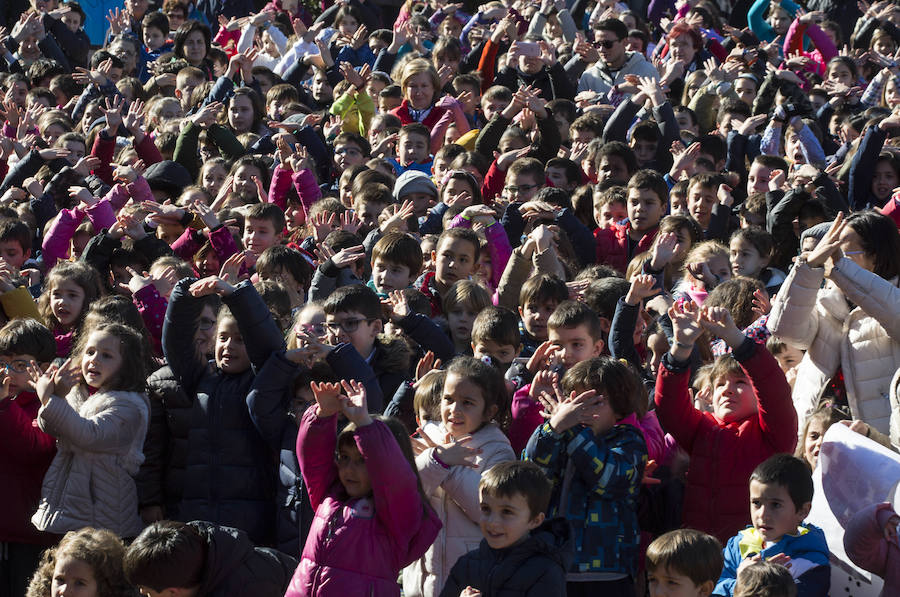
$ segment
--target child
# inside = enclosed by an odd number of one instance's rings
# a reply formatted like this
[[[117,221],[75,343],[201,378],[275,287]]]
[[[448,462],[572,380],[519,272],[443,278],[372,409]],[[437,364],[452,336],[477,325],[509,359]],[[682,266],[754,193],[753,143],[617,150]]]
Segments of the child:
[[[110,530],[91,528],[83,529],[68,532],[56,547],[46,550],[28,588],[27,597],[48,597],[62,595],[78,595],[86,597],[130,597],[134,590],[126,579],[123,568],[125,548],[121,540]]]
[[[398,177],[393,188],[393,196],[400,205],[406,201],[411,201],[413,206],[413,213],[419,220],[420,224],[424,222],[430,209],[438,201],[438,189],[428,174],[415,170],[408,170]]]
[[[718,284],[731,278],[731,271],[728,248],[717,241],[703,241],[692,246],[684,261],[683,276],[681,281],[676,285],[675,292],[676,299],[680,297],[685,297],[701,306],[708,295]]]
[[[825,434],[830,427],[837,422],[851,420],[845,413],[831,405],[824,405],[806,417],[800,434],[795,456],[806,462],[811,470],[815,470]]]
[[[789,569],[782,565],[766,561],[759,561],[745,567],[738,573],[738,581],[734,589],[734,597],[796,597],[799,592]]]
[[[126,551],[124,561],[125,574],[129,582],[140,590],[142,595],[200,595],[221,596],[245,594],[250,586],[255,597],[278,597],[283,596],[297,560],[272,549],[255,547],[243,530],[202,522],[185,523],[172,521],[154,522],[143,530]]]
[[[883,578],[884,582],[882,596],[896,595],[900,585],[900,544],[898,540],[897,529],[900,524],[900,519],[891,503],[882,503],[867,506],[854,515],[848,522],[844,536],[844,547],[848,556],[854,564]]]
[[[810,510],[813,496],[813,483],[810,470],[805,462],[787,454],[776,454],[757,466],[750,477],[750,513],[752,525],[730,539],[724,550],[724,567],[713,595],[731,595],[735,590],[735,583],[741,569],[755,561],[767,561],[777,564],[787,565],[800,597],[825,595],[829,594],[831,576],[828,548],[823,531],[817,527],[803,522]]]
[[[653,541],[646,550],[646,566],[650,597],[709,597],[722,570],[723,560],[721,545],[714,537],[693,529],[679,529],[664,534]]]
[[[422,268],[422,252],[418,242],[409,235],[399,232],[389,232],[377,241],[372,251],[372,277],[368,284],[382,299],[393,291],[409,288],[418,277]]]
[[[745,276],[758,279],[763,282],[769,295],[774,296],[778,291],[785,278],[784,273],[776,269],[768,267],[773,253],[774,245],[773,237],[765,229],[757,227],[743,227],[733,233],[730,239],[729,246],[731,267],[733,276]]]
[[[421,123],[415,122],[401,126],[398,142],[397,159],[389,159],[398,177],[408,170],[417,170],[430,175],[433,161],[429,150],[431,138],[429,129]]]
[[[649,250],[656,236],[661,218],[665,215],[668,193],[668,187],[662,176],[651,170],[641,170],[630,178],[627,188],[627,200],[626,204],[628,220],[624,225],[614,224],[612,228],[598,228],[594,232],[597,244],[597,259],[599,263],[609,265],[624,273],[628,261],[635,255]]]
[[[256,203],[249,207],[246,214],[242,241],[245,249],[249,251],[248,257],[253,265],[261,254],[267,249],[279,243],[285,226],[285,219],[283,211],[276,204],[266,203]]]
[[[472,349],[472,332],[475,320],[478,314],[491,305],[490,294],[483,286],[468,280],[462,280],[452,285],[446,294],[443,301],[449,334],[454,346],[456,354],[469,354]]]
[[[522,357],[531,357],[539,345],[548,340],[549,334],[547,325],[549,319],[560,303],[569,299],[569,292],[563,280],[551,275],[543,274],[531,277],[522,285],[519,297],[518,311],[521,318],[520,331],[522,338],[523,349],[520,353]]]
[[[513,312],[501,307],[489,306],[479,312],[474,321],[471,334],[471,346],[475,358],[483,359],[487,357],[491,358],[496,366],[502,371],[508,370],[515,358],[519,356],[522,346],[518,326],[518,319]]]
[[[9,265],[13,275],[18,275],[25,262],[30,258],[32,247],[32,232],[22,220],[4,219],[0,223],[0,258]]]
[[[84,336],[75,352],[74,362],[80,369],[81,375],[76,385],[66,366],[51,366],[43,375],[35,365],[29,365],[29,372],[42,406],[38,413],[38,424],[43,431],[57,438],[57,453],[43,480],[41,501],[31,521],[39,530],[58,534],[88,526],[107,528],[122,537],[135,537],[143,526],[138,515],[138,501],[134,477],[143,458],[142,449],[149,418],[149,402],[145,392],[144,346],[140,334],[121,324],[110,323],[100,325]],[[64,385],[75,385],[64,398],[53,394]]]
[[[480,256],[480,242],[476,233],[469,229],[463,228],[453,228],[443,232],[440,236],[435,250],[431,252],[431,257],[435,264],[435,271],[423,274],[415,283],[416,287],[430,300],[432,307],[432,315],[440,315],[446,312],[441,302],[453,284],[460,280],[466,280],[476,271],[478,260]]]
[[[790,389],[774,358],[763,346],[746,337],[735,325],[728,311],[721,307],[702,310],[689,301],[682,304],[677,302],[668,311],[673,327],[673,340],[670,350],[662,359],[655,391],[656,412],[661,424],[692,457],[685,494],[684,526],[706,531],[724,542],[743,527],[746,516],[738,504],[747,495],[749,474],[761,461],[777,452],[792,452],[796,443],[797,418],[791,399]],[[709,376],[713,391],[713,413],[701,412],[692,405],[689,390],[689,360],[697,340],[703,330],[722,339],[732,350],[732,356],[722,356],[716,362]]]
[[[562,399],[549,408],[552,412],[550,419],[534,431],[523,454],[523,459],[535,461],[552,481],[554,490],[548,514],[566,516],[575,530],[576,557],[567,577],[567,594],[573,596],[609,594],[624,595],[633,594],[638,562],[639,534],[637,514],[637,497],[647,459],[647,449],[633,415],[635,405],[642,392],[640,382],[627,364],[606,357],[585,359],[571,367],[562,379]]]
[[[304,412],[297,441],[297,456],[316,516],[299,565],[287,591],[286,596],[394,595],[399,593],[396,581],[399,571],[422,556],[438,535],[440,522],[424,496],[410,442],[402,425],[394,419],[373,418],[369,413],[365,389],[359,382],[343,380],[340,384],[311,384],[317,405]],[[338,413],[342,413],[351,423],[337,433]]]
[[[172,50],[173,46],[173,42],[168,39],[169,27],[168,19],[162,12],[156,11],[148,11],[144,16],[141,22],[142,28],[142,37],[145,47],[143,48],[142,57],[147,62],[155,61],[163,54]]]
[[[39,429],[35,423],[40,403],[32,387],[28,369],[29,363],[36,362],[43,371],[55,357],[56,345],[52,333],[35,319],[17,318],[6,324],[0,331],[0,370],[4,370],[0,392],[0,447],[4,454],[18,454],[15,458],[5,458],[0,466],[0,486],[5,487],[5,506],[0,514],[0,540],[8,553],[0,562],[0,578],[4,579],[0,588],[11,587],[8,595],[20,595],[24,593],[28,580],[38,564],[42,548],[54,544],[54,537],[37,531],[30,523],[31,516],[37,508],[40,499],[42,480],[56,452],[55,439]]]
[[[687,195],[687,205],[689,213],[697,221],[704,233],[704,238],[723,240],[727,238],[729,219],[731,215],[731,208],[720,200],[718,193],[721,182],[720,178],[717,174],[701,173],[693,176],[689,181]]]
[[[50,271],[46,279],[44,291],[39,300],[41,315],[53,332],[56,339],[57,357],[67,357],[72,349],[88,306],[101,295],[101,283],[99,275],[95,269],[80,260],[73,262],[60,262]]]
[[[598,229],[613,229],[615,224],[623,220],[627,217],[626,203],[627,195],[623,186],[613,186],[603,191],[595,192],[593,196],[593,213]]]
[[[484,537],[479,547],[460,558],[451,570],[450,576],[441,593],[441,597],[457,597],[465,591],[480,591],[485,594],[522,595],[560,595],[564,593],[566,572],[571,563],[573,547],[570,528],[564,519],[545,520],[545,513],[549,505],[553,486],[538,466],[528,462],[517,461],[500,463],[485,471],[479,484],[479,498],[481,506],[480,526]]]
[[[232,525],[245,531],[254,542],[271,541],[274,513],[271,495],[274,491],[274,473],[267,464],[271,462],[271,451],[255,427],[248,411],[247,398],[256,370],[261,369],[272,353],[284,349],[283,336],[255,288],[247,281],[234,286],[216,277],[200,279],[187,278],[178,282],[170,297],[163,329],[163,350],[174,378],[183,391],[182,397],[164,404],[168,416],[173,416],[183,407],[179,402],[186,399],[192,404],[185,449],[190,456],[184,466],[182,495],[174,496],[179,520],[207,520],[216,524]],[[224,304],[214,323],[214,360],[208,364],[195,348],[195,337],[203,323],[202,318],[212,295],[220,296]]]
[[[790,385],[792,389],[796,380],[799,366],[806,352],[780,340],[776,337],[770,336],[766,343],[767,348],[777,360],[781,369]],[[797,411],[800,418],[800,424],[802,427],[803,419],[807,413]]]
[[[352,285],[339,288],[328,297],[323,306],[329,343],[336,348],[328,349],[325,359],[340,379],[358,378],[366,386],[369,405],[377,412],[382,412],[385,403],[409,376],[410,350],[401,338],[389,336],[380,336],[384,328],[382,303],[374,291],[363,285]]]
[[[476,548],[480,542],[478,488],[482,472],[499,463],[515,460],[515,456],[497,421],[502,422],[508,409],[508,399],[502,376],[495,368],[471,357],[457,357],[447,366],[440,409],[441,421],[439,428],[429,427],[431,433],[423,432],[423,439],[418,441],[423,449],[415,459],[423,487],[442,524],[440,534],[421,559],[403,570],[403,593],[408,596],[435,595],[444,584],[454,563],[466,553]]]

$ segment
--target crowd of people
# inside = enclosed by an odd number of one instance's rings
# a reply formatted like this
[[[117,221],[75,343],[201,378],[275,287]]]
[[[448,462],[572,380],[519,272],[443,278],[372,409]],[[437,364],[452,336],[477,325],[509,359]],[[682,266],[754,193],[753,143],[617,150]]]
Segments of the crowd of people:
[[[884,596],[900,590],[897,500],[860,503],[839,534],[809,522],[822,442],[832,424],[885,454],[900,450],[900,2],[841,0],[492,0],[482,4],[436,0],[198,0],[129,0],[108,10],[106,38],[90,40],[78,1],[13,0],[0,33],[0,422],[0,597],[394,596],[825,596],[831,593],[833,551],[884,581]]]

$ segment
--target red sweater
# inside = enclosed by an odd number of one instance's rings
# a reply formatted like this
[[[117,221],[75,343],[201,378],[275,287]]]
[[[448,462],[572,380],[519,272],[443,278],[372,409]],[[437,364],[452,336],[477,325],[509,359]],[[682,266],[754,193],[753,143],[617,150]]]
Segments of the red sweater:
[[[666,355],[659,370],[655,391],[656,412],[663,429],[672,435],[691,457],[684,499],[683,525],[715,535],[723,544],[749,523],[749,478],[754,468],[767,458],[777,453],[792,453],[796,445],[798,420],[791,398],[791,390],[776,360],[763,345],[748,339],[733,354],[749,378],[758,401],[759,414],[740,421],[726,424],[712,414],[695,409],[689,391],[690,371],[685,367],[676,369]]]
[[[56,453],[55,439],[38,428],[35,420],[41,403],[35,394],[23,391],[16,398],[0,401],[0,451],[4,456],[0,461],[0,522],[0,542],[13,542],[43,545],[52,545],[59,537],[40,532],[29,522],[37,507],[40,499],[43,477]]]
[[[597,263],[611,266],[623,273],[626,272],[629,261],[633,256],[650,250],[658,231],[658,226],[653,228],[650,232],[644,234],[638,242],[633,254],[629,254],[629,240],[628,233],[631,229],[629,222],[624,225],[615,224],[613,228],[598,228],[593,231],[596,241]]]
[[[409,103],[407,99],[404,99],[399,107],[392,109],[390,113],[398,117],[401,121],[402,125],[406,125],[416,122],[412,117],[409,111]],[[447,110],[448,109],[434,105],[426,117],[422,122],[429,130],[433,129]]]

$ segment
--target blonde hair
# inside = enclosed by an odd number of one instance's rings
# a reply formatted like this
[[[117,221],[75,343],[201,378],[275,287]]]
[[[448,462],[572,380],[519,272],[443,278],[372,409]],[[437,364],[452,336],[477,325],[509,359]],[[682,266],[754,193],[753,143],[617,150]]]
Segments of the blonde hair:
[[[441,85],[439,76],[433,65],[427,59],[421,58],[416,58],[411,60],[404,65],[400,79],[400,83],[404,98],[406,98],[410,79],[415,76],[422,73],[427,73],[431,79],[434,89],[434,94],[430,104],[434,104],[441,92]]]
[[[704,262],[714,258],[719,257],[730,260],[729,248],[720,242],[715,240],[706,240],[692,246],[685,259],[682,272],[683,276],[695,282],[700,282],[688,271],[688,265],[692,263]]]
[[[458,307],[468,307],[473,311],[477,313],[491,305],[491,299],[489,291],[479,284],[469,280],[460,280],[453,284],[448,290],[442,301],[443,309],[445,313],[452,311]]]

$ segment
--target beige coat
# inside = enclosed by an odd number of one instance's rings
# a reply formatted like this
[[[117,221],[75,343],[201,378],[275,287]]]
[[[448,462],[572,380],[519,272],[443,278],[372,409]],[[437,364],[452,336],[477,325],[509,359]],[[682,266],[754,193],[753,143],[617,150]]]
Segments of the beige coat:
[[[840,366],[843,372],[849,405],[854,418],[861,419],[882,433],[888,433],[892,414],[889,393],[892,378],[900,365],[900,293],[896,279],[888,281],[864,269],[845,256],[838,262],[825,288],[821,288],[824,275],[824,268],[812,268],[804,264],[793,269],[773,302],[767,325],[773,334],[787,343],[808,351],[799,367],[793,393],[793,398],[801,423],[816,405],[828,382]]]
[[[423,557],[403,570],[403,597],[437,597],[443,588],[452,567],[461,556],[479,547],[482,537],[479,525],[480,509],[478,490],[481,474],[495,464],[516,459],[508,439],[496,425],[488,424],[475,433],[467,446],[483,450],[475,459],[476,467],[453,466],[447,469],[433,459],[433,449],[426,450],[417,456],[416,462],[424,490],[443,525],[438,537]],[[429,432],[433,439],[437,439],[438,433]]]
[[[39,410],[37,422],[42,430],[57,438],[57,453],[44,478],[41,501],[31,521],[39,530],[60,534],[87,526],[106,528],[123,537],[135,537],[142,529],[134,477],[143,459],[142,449],[149,418],[149,403],[145,394],[125,391],[98,392],[88,397],[82,388],[76,386],[65,399],[54,396]]]

